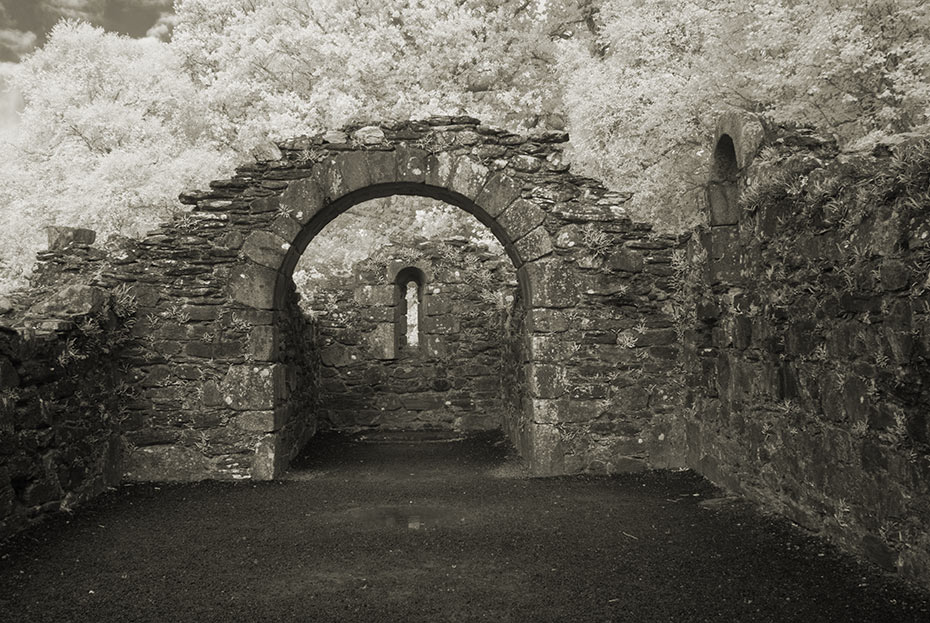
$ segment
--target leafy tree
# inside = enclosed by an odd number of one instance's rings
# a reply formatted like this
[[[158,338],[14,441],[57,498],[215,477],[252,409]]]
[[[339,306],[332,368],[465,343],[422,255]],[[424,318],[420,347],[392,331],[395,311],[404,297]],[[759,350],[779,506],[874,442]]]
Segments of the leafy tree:
[[[420,118],[433,114],[474,114],[489,122],[515,127],[533,125],[558,102],[547,77],[551,43],[540,26],[542,18],[534,2],[511,0],[408,0],[347,2],[332,0],[180,0],[172,47],[179,53],[213,111],[212,121],[235,150],[248,152],[254,142],[342,126],[350,120]]]
[[[17,128],[4,136],[7,156],[0,165],[0,243],[3,249],[3,286],[15,285],[29,272],[36,250],[43,246],[43,226],[55,224],[93,227],[102,237],[114,233],[137,235],[177,210],[177,191],[212,178],[231,163],[234,155],[216,144],[205,126],[195,84],[182,69],[179,59],[166,44],[150,39],[136,40],[106,32],[81,22],[63,21],[51,31],[48,43],[15,69],[11,79],[26,103]]]
[[[437,200],[423,197],[394,196],[368,201],[353,207],[338,217],[313,239],[301,257],[295,270],[294,279],[305,300],[310,300],[308,294],[321,283],[331,278],[343,279],[350,278],[354,265],[388,245],[413,247],[422,239],[436,239],[465,238],[481,243],[492,252],[504,254],[503,248],[487,227],[461,209]]]
[[[222,176],[264,142],[339,126],[351,119],[417,117],[438,113],[469,112],[512,127],[536,124],[557,98],[545,82],[548,58],[536,49],[548,41],[537,27],[542,18],[535,2],[476,0],[408,0],[343,2],[334,0],[178,0],[174,38],[167,43],[121,37],[81,23],[65,20],[51,31],[46,45],[20,65],[12,81],[26,102],[16,136],[6,138],[12,157],[0,165],[0,201],[3,205],[3,290],[27,275],[35,251],[43,246],[41,228],[50,224],[85,225],[107,234],[137,235],[177,208],[177,192]]]
[[[678,229],[699,221],[698,210],[714,119],[723,108],[734,107],[765,114],[776,122],[811,124],[838,135],[845,145],[863,145],[885,135],[926,123],[930,101],[930,6],[921,0],[763,0],[749,4],[735,0],[604,0],[595,19],[596,45],[586,46],[570,40],[560,45],[559,66],[577,161],[589,173],[635,191],[634,204],[638,215]]]
[[[884,135],[926,123],[930,101],[930,7],[920,0],[763,0],[749,4],[735,0],[385,0],[177,0],[175,29],[169,42],[127,39],[77,22],[62,22],[51,32],[46,45],[20,64],[11,80],[26,104],[16,134],[4,138],[9,156],[0,166],[1,290],[27,273],[45,224],[92,226],[104,236],[116,232],[135,236],[177,209],[176,193],[222,176],[267,140],[314,132],[351,122],[467,112],[508,128],[561,127],[567,118],[577,171],[607,180],[611,186],[634,191],[634,216],[679,229],[697,223],[713,122],[719,109],[733,106],[766,114],[776,121],[819,125],[851,145],[865,145]]]

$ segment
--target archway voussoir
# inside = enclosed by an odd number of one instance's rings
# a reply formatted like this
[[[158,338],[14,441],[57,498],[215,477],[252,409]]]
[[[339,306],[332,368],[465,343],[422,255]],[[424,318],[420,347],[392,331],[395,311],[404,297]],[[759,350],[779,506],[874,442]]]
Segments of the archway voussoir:
[[[296,220],[301,226],[306,225],[326,204],[325,192],[319,182],[313,179],[303,179],[291,182],[280,198],[279,203],[281,212]]]
[[[551,254],[554,250],[550,236],[547,230],[541,225],[535,228],[522,238],[515,243],[515,247],[524,261],[532,261]]]
[[[453,177],[455,161],[452,155],[446,152],[429,155],[426,160],[426,164],[425,183],[435,186],[444,187],[448,187]]]
[[[396,164],[396,176],[398,181],[421,183],[425,182],[426,170],[426,163],[428,154],[425,150],[405,147],[400,147],[395,150]]]
[[[270,268],[248,261],[233,268],[231,272],[228,289],[228,294],[234,302],[257,309],[270,310],[275,308],[275,290],[279,272]]]
[[[285,214],[276,217],[269,227],[269,231],[284,240],[292,244],[302,230],[302,225],[293,218]]]
[[[257,264],[276,270],[280,267],[284,258],[290,249],[291,243],[271,232],[259,230],[251,233],[244,241],[242,251],[245,256]]]
[[[338,153],[326,162],[327,168],[327,174],[325,178],[328,182],[326,190],[330,192],[331,197],[336,198],[372,184],[368,159],[365,151],[347,151]]]
[[[460,158],[455,165],[454,172],[450,185],[452,190],[472,200],[475,200],[487,181],[490,170],[484,165],[475,161],[470,158]]]
[[[497,222],[504,228],[511,240],[517,241],[525,236],[531,231],[544,222],[546,214],[533,203],[524,199],[519,199],[514,202],[497,218]]]
[[[475,199],[475,203],[487,212],[492,218],[496,218],[516,200],[521,196],[522,185],[515,179],[503,173],[497,172],[490,176]]]
[[[392,150],[376,150],[367,152],[366,156],[369,176],[371,184],[377,184],[392,183],[397,180],[397,154]]]

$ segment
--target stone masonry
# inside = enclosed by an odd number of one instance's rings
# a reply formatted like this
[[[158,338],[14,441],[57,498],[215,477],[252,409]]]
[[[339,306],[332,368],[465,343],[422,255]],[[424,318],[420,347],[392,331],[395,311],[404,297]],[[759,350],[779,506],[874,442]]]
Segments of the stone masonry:
[[[671,252],[678,241],[651,233],[649,226],[634,224],[623,213],[627,195],[607,191],[599,182],[572,174],[563,159],[564,132],[525,137],[486,127],[469,117],[442,118],[355,128],[284,142],[270,150],[277,158],[241,166],[232,178],[211,183],[209,190],[183,193],[180,200],[193,208],[141,239],[111,245],[105,262],[91,271],[89,281],[108,290],[127,285],[138,306],[132,336],[122,360],[126,382],[136,389],[121,430],[125,443],[126,479],[271,478],[280,473],[318,425],[321,374],[307,362],[306,344],[313,342],[313,324],[296,321],[291,274],[306,244],[345,209],[369,199],[398,193],[438,198],[472,213],[498,237],[516,273],[522,312],[511,320],[521,337],[506,347],[523,371],[505,373],[516,382],[509,389],[506,430],[533,470],[538,474],[645,468],[652,450],[664,465],[664,434],[646,435],[647,425],[669,419],[681,391],[663,387],[663,379],[678,357],[670,305]]]
[[[764,129],[759,120],[729,114],[720,119],[715,168],[720,175],[710,189],[710,226],[697,232],[689,242],[682,299],[695,315],[684,356],[689,397],[679,422],[687,465],[724,487],[747,496],[889,569],[930,582],[930,312],[930,223],[925,193],[930,183],[930,151],[926,136],[904,136],[869,153],[839,153],[834,142],[806,130]]]
[[[335,430],[439,430],[460,432],[499,429],[507,416],[501,380],[523,373],[523,358],[507,358],[509,319],[513,312],[517,282],[510,260],[462,239],[438,241],[420,240],[414,247],[415,259],[395,259],[400,248],[389,244],[355,266],[352,282],[335,279],[315,290],[312,306],[320,327],[323,376],[320,392],[320,427]],[[419,343],[416,347],[399,345],[398,333],[406,331],[406,316],[398,314],[400,294],[396,276],[412,265],[425,277],[421,285]]]
[[[691,467],[727,489],[744,494],[884,566],[930,583],[930,435],[928,405],[930,226],[926,201],[930,156],[926,136],[901,137],[864,154],[840,154],[833,143],[809,131],[767,127],[755,119],[726,114],[719,125],[708,187],[708,225],[679,238],[660,235],[624,215],[628,196],[571,173],[563,157],[565,133],[523,137],[460,116],[362,127],[286,141],[265,151],[273,158],[241,166],[233,177],[180,197],[192,209],[139,240],[112,241],[103,248],[91,247],[92,233],[62,230],[41,259],[34,292],[17,300],[0,343],[4,419],[0,419],[0,519],[7,526],[87,498],[118,479],[165,480],[275,478],[318,427],[371,427],[390,421],[365,388],[393,387],[398,426],[484,426],[469,409],[491,409],[498,399],[502,425],[535,474],[608,473],[658,467]],[[339,214],[362,201],[396,194],[434,197],[472,213],[500,239],[515,277],[514,303],[500,327],[507,339],[472,359],[501,361],[499,391],[480,387],[484,373],[443,376],[398,358],[396,285],[391,267],[357,274],[351,296],[353,319],[307,318],[300,311],[291,273],[309,241]],[[445,304],[427,294],[421,319],[428,364],[430,337],[462,335],[473,326],[437,312]],[[358,367],[360,382],[347,383],[356,346],[375,356],[383,369]],[[427,262],[413,267],[442,290],[456,283]],[[418,391],[427,402],[402,404]],[[336,309],[351,303],[344,287]],[[75,405],[74,387],[87,389]],[[87,375],[101,361],[101,375]]]

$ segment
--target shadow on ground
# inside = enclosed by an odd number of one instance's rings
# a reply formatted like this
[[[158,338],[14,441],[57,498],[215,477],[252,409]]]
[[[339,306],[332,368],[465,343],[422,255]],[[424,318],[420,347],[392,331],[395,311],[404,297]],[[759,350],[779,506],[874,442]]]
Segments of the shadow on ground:
[[[661,472],[613,477],[527,478],[503,441],[490,435],[457,440],[381,436],[367,439],[321,438],[314,441],[284,480],[266,483],[203,483],[124,486],[77,510],[17,536],[0,547],[0,621],[496,621],[720,621],[889,622],[930,620],[928,597],[845,556],[779,520],[763,517],[742,503],[720,499],[720,492],[691,472]]]

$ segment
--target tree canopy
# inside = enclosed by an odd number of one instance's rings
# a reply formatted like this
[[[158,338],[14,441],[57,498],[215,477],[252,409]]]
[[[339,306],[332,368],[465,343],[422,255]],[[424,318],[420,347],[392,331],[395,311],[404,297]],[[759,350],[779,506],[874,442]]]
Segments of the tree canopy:
[[[101,234],[138,235],[179,208],[177,193],[223,176],[269,140],[314,133],[349,122],[466,113],[513,130],[568,127],[576,171],[603,179],[614,188],[634,191],[635,217],[677,230],[697,223],[713,120],[723,108],[736,107],[766,115],[775,122],[811,124],[838,135],[844,145],[865,145],[885,135],[927,124],[930,109],[930,8],[921,0],[763,0],[749,4],[733,0],[359,0],[177,0],[174,32],[168,41],[126,38],[77,21],[62,21],[50,32],[46,44],[15,67],[9,79],[26,103],[17,126],[4,135],[7,157],[0,164],[0,290],[21,282],[42,242],[42,227],[50,224],[91,226]]]

